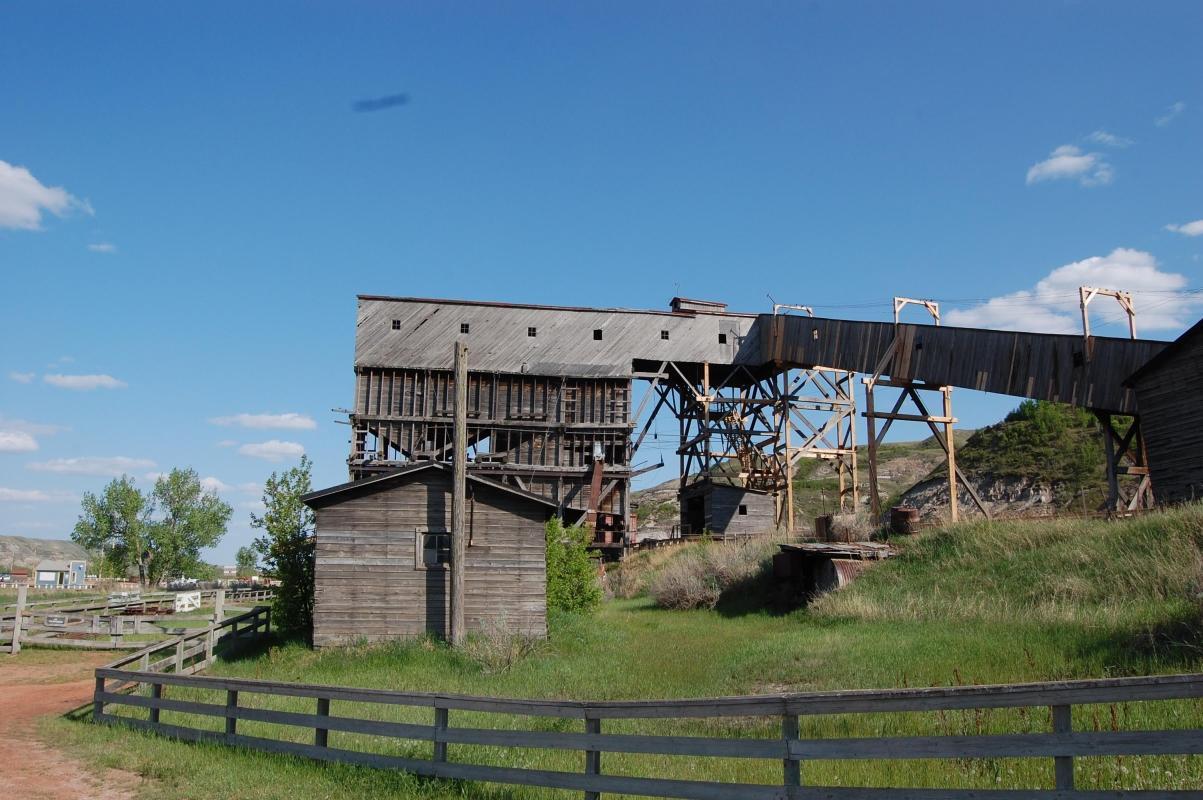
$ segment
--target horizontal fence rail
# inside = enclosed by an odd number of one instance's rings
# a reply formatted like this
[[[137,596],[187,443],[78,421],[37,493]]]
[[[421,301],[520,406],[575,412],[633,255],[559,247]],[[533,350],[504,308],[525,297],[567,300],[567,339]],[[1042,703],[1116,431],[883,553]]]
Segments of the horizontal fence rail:
[[[590,800],[607,793],[704,800],[830,798],[834,800],[952,800],[1043,800],[1079,798],[1203,798],[1200,790],[1086,791],[1074,790],[1075,757],[1203,754],[1203,729],[1075,731],[1072,724],[1074,706],[1203,698],[1203,674],[986,686],[789,694],[685,700],[597,702],[507,699],[451,694],[401,692],[191,675],[188,666],[169,675],[155,667],[164,661],[139,664],[136,656],[96,670],[95,721],[117,723],[186,740],[219,742],[266,752],[296,755],[323,761],[405,770],[419,775],[581,791]],[[803,785],[806,761],[977,759],[1050,759],[1054,764],[1052,789],[946,789],[823,787]],[[813,738],[799,735],[800,720],[819,715],[851,715],[986,709],[1039,709],[1051,719],[1050,732],[962,735]],[[781,781],[771,784],[700,781],[603,773],[605,753],[780,761]],[[701,719],[707,718],[768,718],[781,726],[779,738],[742,738],[603,732],[603,726],[618,721]],[[489,765],[453,759],[455,744],[579,752],[585,768],[578,772]],[[582,721],[584,732],[508,729],[452,725],[452,712]],[[331,745],[331,731],[431,744],[428,757],[400,756]],[[429,723],[395,722],[334,713],[345,703],[430,710]],[[249,735],[238,730],[241,720],[306,731],[303,737]],[[290,697],[311,703],[308,713],[248,705],[248,698]],[[223,703],[168,698],[168,686],[175,693],[217,692]],[[172,712],[173,723],[161,721],[161,712]],[[204,718],[225,721],[205,728]],[[177,721],[191,714],[192,725]],[[140,685],[149,695],[130,691]]]
[[[17,653],[21,646],[33,645],[90,649],[139,650],[147,644],[146,640],[136,640],[139,635],[180,635],[188,632],[187,626],[171,624],[173,620],[197,616],[199,608],[177,613],[173,610],[176,593],[153,593],[134,598],[114,598],[72,603],[67,602],[14,604],[13,611],[0,613],[0,652]],[[214,618],[222,616],[225,605],[269,601],[275,596],[272,589],[219,590],[197,590],[202,606],[212,606]]]

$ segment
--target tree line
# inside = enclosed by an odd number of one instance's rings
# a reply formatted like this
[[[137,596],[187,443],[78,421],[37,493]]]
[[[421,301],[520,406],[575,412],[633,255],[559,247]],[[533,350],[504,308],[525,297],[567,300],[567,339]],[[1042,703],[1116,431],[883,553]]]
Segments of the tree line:
[[[152,586],[171,577],[207,577],[213,568],[201,559],[203,549],[215,547],[224,538],[233,509],[213,491],[205,488],[195,470],[177,468],[158,478],[147,492],[139,489],[132,477],[124,475],[109,482],[100,493],[84,493],[80,515],[70,538],[100,558],[100,575],[123,578],[136,574],[141,586]],[[261,566],[262,574],[277,581],[272,624],[282,632],[307,633],[312,621],[314,560],[313,513],[299,498],[311,490],[311,462],[305,455],[298,466],[271,475],[264,484],[264,514],[251,516],[251,526],[262,531],[251,546],[238,549],[236,560],[239,575],[254,574]]]

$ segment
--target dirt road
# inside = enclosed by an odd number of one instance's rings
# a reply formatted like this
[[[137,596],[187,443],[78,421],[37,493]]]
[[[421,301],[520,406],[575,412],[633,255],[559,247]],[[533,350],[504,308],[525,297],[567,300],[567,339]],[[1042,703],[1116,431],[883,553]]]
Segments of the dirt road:
[[[27,651],[17,656],[0,655],[0,763],[5,785],[5,795],[30,800],[60,800],[65,797],[99,800],[124,800],[134,797],[140,779],[136,775],[116,770],[97,771],[39,740],[37,733],[38,718],[52,715],[60,715],[89,703],[94,685],[90,670],[113,657],[107,653]]]

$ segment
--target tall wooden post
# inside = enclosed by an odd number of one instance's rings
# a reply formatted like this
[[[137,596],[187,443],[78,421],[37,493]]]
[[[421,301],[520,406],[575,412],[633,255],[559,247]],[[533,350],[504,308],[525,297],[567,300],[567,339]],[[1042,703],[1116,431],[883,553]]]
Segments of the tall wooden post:
[[[881,506],[878,488],[877,455],[877,441],[875,421],[874,392],[874,384],[872,379],[865,381],[865,412],[867,435],[870,501],[872,517],[875,522],[879,521],[881,514]]]
[[[785,473],[786,491],[785,495],[786,509],[785,515],[787,532],[791,538],[794,532],[794,501],[792,455],[791,450],[791,430],[792,426],[789,375],[789,371],[787,367],[783,372],[782,377],[783,388],[782,407],[784,430]]]
[[[464,589],[466,546],[465,519],[467,416],[467,345],[457,340],[454,351],[454,393],[453,474],[451,528],[450,583],[450,643],[455,646],[462,645],[465,634],[464,607]]]
[[[947,447],[947,460],[950,497],[949,501],[950,515],[950,521],[954,523],[958,522],[958,484],[955,451],[955,443],[951,396],[952,387],[942,387],[943,402],[944,430]]]
[[[19,653],[21,648],[20,642],[23,617],[27,599],[27,592],[28,588],[26,585],[18,586],[17,600],[11,644],[10,653],[15,655]]]

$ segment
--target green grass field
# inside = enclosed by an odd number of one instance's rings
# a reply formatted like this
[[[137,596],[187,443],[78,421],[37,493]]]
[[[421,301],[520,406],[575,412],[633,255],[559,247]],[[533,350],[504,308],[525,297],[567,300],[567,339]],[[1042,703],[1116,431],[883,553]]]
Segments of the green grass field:
[[[791,614],[660,610],[644,598],[609,602],[593,618],[554,618],[551,641],[503,673],[490,673],[466,656],[429,640],[315,653],[298,644],[281,643],[256,656],[217,664],[215,674],[289,681],[501,696],[597,699],[685,697],[804,690],[967,684],[1203,671],[1199,605],[1203,574],[1203,509],[1196,508],[1120,522],[1078,521],[978,523],[937,531],[903,543],[903,556],[873,569],[849,588]],[[389,772],[314,765],[291,759],[181,743],[65,720],[48,721],[45,733],[98,765],[129,769],[154,779],[147,796],[181,798],[236,793],[246,798],[457,797],[528,798],[567,796],[548,791],[429,781]],[[804,765],[804,781],[824,785],[1039,788],[1052,786],[1051,759],[945,761],[815,762]],[[1047,709],[810,718],[803,721],[803,737],[1049,731]],[[1196,788],[1203,785],[1203,757],[1077,759],[1078,788]],[[606,754],[603,769],[615,773],[768,783],[780,780],[779,762]],[[1074,713],[1076,729],[1203,727],[1203,700],[1084,707]],[[736,736],[777,736],[776,721],[732,720],[608,724],[606,731]],[[451,746],[451,759],[578,771],[580,753]],[[426,757],[430,745],[331,732],[331,744]],[[334,704],[331,713],[428,723],[429,712]],[[239,732],[307,739],[311,732],[248,722]],[[511,727],[514,718],[456,713],[452,724]],[[260,706],[311,712],[308,702],[257,697]],[[216,727],[221,721],[163,713],[163,721]],[[534,720],[532,730],[580,730],[580,723]],[[179,691],[171,696],[223,703],[215,694]]]

